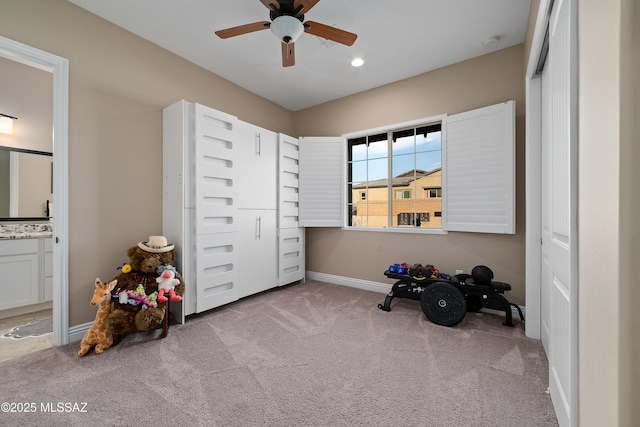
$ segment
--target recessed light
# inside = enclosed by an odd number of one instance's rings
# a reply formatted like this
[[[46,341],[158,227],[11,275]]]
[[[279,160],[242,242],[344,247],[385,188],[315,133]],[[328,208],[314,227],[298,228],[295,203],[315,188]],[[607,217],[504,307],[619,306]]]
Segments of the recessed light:
[[[364,64],[364,60],[361,58],[356,58],[351,61],[351,66],[356,67],[360,67]]]

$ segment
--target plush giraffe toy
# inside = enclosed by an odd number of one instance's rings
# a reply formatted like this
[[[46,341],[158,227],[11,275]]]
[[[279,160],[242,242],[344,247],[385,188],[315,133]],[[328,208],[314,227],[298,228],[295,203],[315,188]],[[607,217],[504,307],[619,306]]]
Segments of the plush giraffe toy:
[[[100,278],[96,278],[95,284],[96,288],[93,297],[90,302],[91,306],[98,306],[95,320],[92,326],[86,332],[81,342],[81,348],[77,356],[83,357],[94,345],[96,354],[101,354],[104,350],[112,345],[113,341],[113,335],[106,330],[104,323],[105,319],[110,312],[111,293],[117,283],[116,279],[105,285]]]

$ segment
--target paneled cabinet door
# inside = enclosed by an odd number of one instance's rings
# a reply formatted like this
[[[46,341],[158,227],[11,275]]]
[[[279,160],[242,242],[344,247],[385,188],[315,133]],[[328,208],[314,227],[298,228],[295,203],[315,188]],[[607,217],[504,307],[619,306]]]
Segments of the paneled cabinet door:
[[[304,238],[305,228],[286,228],[279,230],[279,284],[280,286],[304,279],[305,275],[305,247]]]
[[[197,236],[197,275],[196,290],[197,312],[205,311],[234,301],[238,299],[238,292],[237,288],[238,282],[238,233],[217,233]]]
[[[277,286],[277,260],[278,262],[276,231],[276,210],[250,210],[238,209],[239,227],[239,256],[240,262],[238,286],[238,294],[240,298],[254,294]]]
[[[237,136],[238,188],[238,208],[261,209],[276,209],[277,205],[277,149],[278,141],[276,133],[244,122],[239,122]]]
[[[23,254],[4,256],[0,256],[0,276],[2,280],[0,283],[0,287],[3,297],[0,301],[0,310],[34,304],[39,302],[39,260],[38,253],[31,254]]]

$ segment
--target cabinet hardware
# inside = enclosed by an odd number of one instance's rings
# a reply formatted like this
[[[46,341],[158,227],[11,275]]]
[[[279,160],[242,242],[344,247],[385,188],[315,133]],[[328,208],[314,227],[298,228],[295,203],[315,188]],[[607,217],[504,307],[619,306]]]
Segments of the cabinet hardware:
[[[261,238],[261,217],[256,217],[256,240],[260,240]]]

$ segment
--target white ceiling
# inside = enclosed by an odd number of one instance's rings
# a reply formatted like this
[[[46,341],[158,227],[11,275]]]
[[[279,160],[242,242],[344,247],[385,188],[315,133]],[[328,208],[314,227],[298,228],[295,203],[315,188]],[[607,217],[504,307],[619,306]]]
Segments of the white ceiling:
[[[292,111],[296,111],[406,78],[524,42],[530,0],[322,0],[305,15],[305,19],[337,27],[357,34],[358,38],[352,47],[333,43],[333,47],[325,48],[317,37],[304,33],[295,43],[296,66],[283,68],[280,42],[268,29],[223,40],[213,33],[217,30],[269,19],[269,10],[258,0],[68,0],[73,3],[196,64]],[[354,57],[362,57],[366,63],[360,68],[351,68],[350,63]],[[496,44],[486,47],[483,42],[492,37],[499,37]]]

